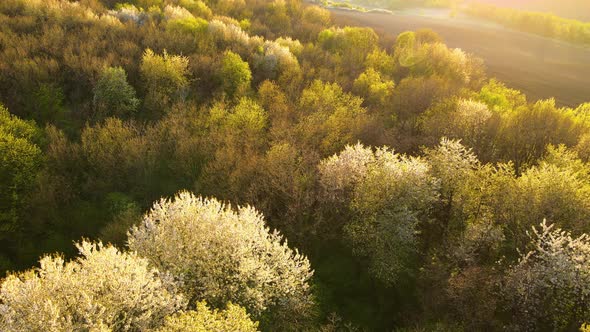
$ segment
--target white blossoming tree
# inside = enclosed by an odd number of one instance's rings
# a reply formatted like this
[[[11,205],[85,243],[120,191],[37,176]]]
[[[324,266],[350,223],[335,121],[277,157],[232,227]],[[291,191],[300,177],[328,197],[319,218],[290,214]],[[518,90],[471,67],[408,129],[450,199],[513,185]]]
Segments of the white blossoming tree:
[[[513,320],[514,328],[518,330],[552,330],[556,331],[575,330],[585,322],[590,321],[590,238],[586,233],[574,239],[570,233],[548,224],[544,220],[539,229],[533,227],[529,253],[523,254],[517,265],[512,268],[507,277],[505,292],[511,312],[511,316],[519,318]]]
[[[0,292],[0,331],[146,331],[161,326],[165,317],[183,308],[186,302],[182,296],[177,294],[175,284],[155,269],[148,266],[148,261],[132,253],[122,253],[114,247],[82,241],[76,245],[82,257],[66,263],[61,256],[46,256],[40,260],[40,268],[9,276],[2,282]]]
[[[430,166],[425,160],[398,154],[385,148],[374,150],[359,144],[353,147],[346,147],[342,153],[322,161],[320,165],[321,182],[329,199],[336,202],[348,202],[354,216],[344,226],[344,232],[351,244],[354,253],[359,256],[368,258],[369,268],[375,277],[387,284],[393,284],[407,271],[417,244],[416,227],[419,222],[427,219],[429,208],[437,198],[438,181],[430,175]]]
[[[252,207],[239,207],[235,212],[231,207],[216,200],[197,197],[188,192],[181,192],[172,200],[166,199],[156,202],[150,212],[146,214],[141,224],[130,230],[128,243],[130,248],[148,259],[155,267],[172,272],[182,280],[184,292],[192,300],[204,300],[216,307],[222,307],[229,301],[243,306],[258,319],[264,316],[273,322],[275,329],[283,330],[289,327],[296,329],[299,322],[305,320],[312,304],[308,282],[312,275],[308,259],[290,248],[277,231],[271,232],[266,226],[262,215]],[[275,326],[285,323],[279,328]]]

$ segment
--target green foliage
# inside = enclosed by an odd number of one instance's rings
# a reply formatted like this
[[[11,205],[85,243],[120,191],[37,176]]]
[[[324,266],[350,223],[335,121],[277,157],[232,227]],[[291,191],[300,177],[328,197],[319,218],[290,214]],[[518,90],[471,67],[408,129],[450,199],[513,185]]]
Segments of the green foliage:
[[[7,109],[0,105],[0,181],[2,185],[0,191],[0,238],[4,240],[9,239],[22,230],[21,220],[28,197],[35,186],[38,173],[41,167],[42,159],[41,150],[38,145],[40,138],[40,132],[34,123],[24,121],[10,114]]]
[[[252,76],[248,63],[242,60],[240,56],[230,51],[229,51],[224,54],[221,64],[219,75],[225,94],[231,99],[237,98],[245,94],[250,88]]]
[[[130,117],[138,108],[140,102],[136,97],[136,93],[134,89],[127,81],[127,75],[122,67],[111,67],[104,70],[94,88],[94,98],[93,100],[97,119],[103,119],[112,116],[123,118]]]
[[[254,332],[258,331],[257,327],[258,323],[251,320],[245,309],[228,302],[227,309],[220,311],[216,309],[212,310],[208,308],[205,302],[198,302],[195,311],[187,311],[167,317],[164,326],[157,330],[159,332],[197,332],[220,331],[249,332]]]
[[[390,78],[393,77],[395,70],[395,60],[388,54],[384,50],[375,49],[374,51],[368,54],[365,63],[366,69],[373,69],[380,73],[380,74]]]
[[[30,112],[35,120],[41,123],[58,123],[62,121],[66,111],[63,104],[65,96],[61,88],[54,84],[48,84],[42,83],[33,94],[28,107]]]
[[[343,28],[333,28],[327,29],[319,33],[317,43],[324,49],[339,56],[342,61],[343,69],[353,73],[358,73],[368,54],[374,51],[377,47],[378,37],[372,29],[355,27],[345,27]]]
[[[572,114],[566,110],[557,108],[554,100],[544,100],[528,106],[522,106],[504,115],[502,125],[499,129],[498,140],[498,150],[503,157],[514,162],[517,174],[525,167],[531,164],[542,155],[547,145],[551,144],[555,145],[564,144],[568,146],[575,145],[580,135],[580,131]]]
[[[406,71],[415,76],[436,76],[443,77],[455,83],[464,84],[478,85],[482,75],[480,65],[473,57],[459,49],[449,49],[446,45],[442,43],[437,35],[431,32],[425,31],[417,32],[404,32],[397,37],[393,56],[397,66],[396,71],[398,76]]]
[[[179,5],[185,8],[191,12],[191,13],[197,17],[200,17],[206,19],[212,18],[213,14],[211,10],[207,5],[207,4],[202,1],[198,0],[180,0]]]
[[[453,139],[460,139],[462,143],[474,149],[477,155],[483,160],[488,160],[493,159],[494,145],[493,143],[500,123],[500,116],[496,113],[492,112],[486,104],[472,100],[461,99],[459,100],[446,100],[427,110],[420,118],[420,126],[425,135],[432,137],[433,140],[442,137],[447,137]]]
[[[368,117],[365,109],[361,106],[362,99],[343,91],[340,85],[321,82],[316,80],[307,88],[303,91],[299,103],[299,108],[303,115],[298,127],[302,137],[307,145],[311,147],[318,147],[322,155],[328,155],[337,152],[347,144],[351,144],[360,138],[368,123]]]
[[[482,87],[478,95],[479,100],[488,105],[489,108],[501,113],[510,111],[527,103],[526,98],[520,91],[508,88],[502,83],[495,80],[490,80],[487,84]]]
[[[166,112],[173,103],[184,99],[186,95],[189,82],[188,77],[188,58],[176,55],[169,55],[165,50],[162,55],[155,54],[151,49],[147,49],[143,55],[140,67],[141,75],[145,85],[145,93],[144,106],[156,117],[160,116]]]
[[[355,146],[347,146],[343,152],[323,161],[320,167],[323,187],[337,200],[348,198],[354,217],[345,227],[345,233],[356,255],[368,258],[369,268],[375,277],[387,284],[392,285],[411,271],[412,257],[416,253],[417,245],[415,236],[417,224],[427,220],[430,206],[437,198],[437,181],[429,175],[429,165],[421,159],[396,154],[386,149],[378,149],[375,153],[359,144]],[[346,195],[346,190],[352,190],[350,194]]]
[[[379,73],[370,67],[354,81],[353,90],[356,94],[362,96],[369,105],[373,105],[377,107],[386,105],[393,93],[393,90],[395,85],[393,81],[383,79]]]
[[[240,138],[245,139],[256,140],[259,136],[263,134],[264,130],[267,126],[267,114],[257,103],[247,98],[243,98],[234,109],[232,113],[228,115],[226,124],[228,131],[240,136]]]

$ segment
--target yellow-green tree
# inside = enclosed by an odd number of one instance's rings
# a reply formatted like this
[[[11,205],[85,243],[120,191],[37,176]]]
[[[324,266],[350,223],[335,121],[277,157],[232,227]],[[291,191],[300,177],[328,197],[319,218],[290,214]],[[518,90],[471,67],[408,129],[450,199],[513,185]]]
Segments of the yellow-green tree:
[[[35,185],[37,176],[42,164],[42,154],[39,145],[41,137],[40,130],[31,122],[24,121],[10,114],[7,109],[0,105],[0,183],[3,183],[0,187],[0,239],[4,240],[13,238],[20,229],[22,215],[28,196]]]
[[[140,69],[145,91],[144,106],[148,109],[150,113],[148,117],[159,117],[163,114],[176,102],[182,101],[186,96],[189,82],[188,75],[188,58],[177,55],[169,55],[165,50],[161,56],[154,53],[151,49],[147,49],[143,55]]]
[[[242,60],[242,58],[237,54],[229,51],[224,54],[221,63],[221,67],[219,73],[219,78],[222,83],[223,89],[226,95],[232,100],[246,93],[250,88],[252,74],[248,63]]]
[[[197,303],[196,309],[183,312],[167,317],[163,326],[156,331],[159,332],[201,332],[218,331],[247,332],[254,332],[258,331],[258,323],[252,321],[245,309],[229,302],[225,310],[209,309],[205,301]]]

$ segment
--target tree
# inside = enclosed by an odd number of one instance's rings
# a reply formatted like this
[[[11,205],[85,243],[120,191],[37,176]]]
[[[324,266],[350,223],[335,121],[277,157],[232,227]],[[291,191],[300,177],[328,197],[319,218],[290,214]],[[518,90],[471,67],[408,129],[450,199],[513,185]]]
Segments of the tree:
[[[465,192],[471,190],[470,186],[477,176],[480,166],[478,159],[469,148],[462,145],[460,141],[442,138],[439,144],[433,148],[424,150],[424,156],[430,166],[430,174],[438,180],[438,199],[433,205],[433,215],[437,217],[438,222],[423,224],[421,230],[422,236],[430,246],[435,247],[438,243],[448,241],[447,237],[452,239],[463,236],[478,236],[480,232],[486,230],[487,223],[479,224],[466,217],[462,210]],[[454,248],[453,253],[461,251]]]
[[[506,279],[504,294],[509,306],[506,308],[511,317],[516,318],[511,320],[512,327],[521,330],[535,330],[547,328],[554,330],[575,330],[590,319],[590,302],[586,294],[590,294],[590,239],[587,234],[576,237],[572,237],[571,233],[558,228],[543,221],[538,229],[533,227],[530,236],[530,251],[522,255],[519,261],[509,272]]]
[[[182,280],[184,293],[192,300],[204,300],[218,308],[230,301],[245,307],[255,317],[268,319],[263,323],[270,324],[280,330],[302,328],[299,324],[309,317],[312,302],[308,283],[312,275],[309,262],[306,257],[289,248],[281,235],[276,231],[272,232],[266,227],[262,215],[252,207],[239,207],[236,211],[215,199],[205,199],[186,192],[181,192],[173,200],[163,199],[156,203],[140,224],[130,230],[128,243],[130,248],[149,260],[156,267],[169,271]]]
[[[392,56],[391,56],[382,50],[376,49],[374,51],[368,54],[365,63],[366,69],[373,69],[378,72],[385,77],[391,79],[395,72],[395,61]]]
[[[351,27],[345,27],[343,28],[332,28],[324,30],[318,34],[318,44],[325,49],[339,56],[342,60],[342,65],[347,72],[357,75],[365,61],[368,54],[374,51],[378,44],[378,36],[371,28]]]
[[[146,164],[146,143],[139,131],[134,125],[116,118],[107,118],[104,122],[92,126],[88,126],[82,131],[80,148],[83,157],[87,163],[85,175],[89,177],[87,185],[97,193],[104,193],[114,191],[124,191],[129,189],[135,179],[140,175],[141,166]]]
[[[347,144],[351,144],[358,140],[363,134],[369,121],[366,109],[362,107],[362,99],[346,92],[336,83],[326,83],[316,80],[307,88],[303,91],[299,103],[299,108],[302,116],[297,129],[302,139],[310,149],[319,149],[322,155],[326,156],[334,153],[344,148]]]
[[[507,88],[504,84],[492,79],[488,83],[481,87],[481,89],[477,95],[477,99],[487,105],[492,110],[501,113],[509,111],[521,106],[523,106],[527,104],[526,97],[520,91]]]
[[[441,102],[427,110],[420,118],[420,125],[423,132],[433,140],[437,140],[444,136],[453,139],[460,139],[462,143],[471,148],[473,148],[477,155],[484,160],[492,160],[494,152],[494,142],[500,122],[500,116],[496,113],[490,110],[486,104],[472,100],[461,99],[457,100],[446,100]]]
[[[270,135],[275,139],[279,139],[289,137],[296,120],[296,116],[294,108],[285,94],[277,84],[267,80],[260,85],[258,89],[258,99],[261,105],[266,111],[268,115],[270,124]]]
[[[385,108],[389,103],[395,85],[393,81],[382,78],[379,72],[371,68],[369,68],[356,79],[353,84],[353,91],[357,94],[363,97],[368,105],[373,106],[378,109]]]
[[[205,167],[201,176],[200,184],[206,193],[229,199],[239,200],[246,193],[254,180],[254,174],[259,168],[259,160],[267,143],[266,139],[267,135],[268,117],[266,111],[252,99],[242,98],[235,107],[228,110],[224,105],[215,105],[210,110],[210,119],[211,123],[208,142],[210,146],[212,158]]]
[[[75,243],[81,257],[66,263],[62,257],[56,255],[43,257],[40,261],[40,268],[8,276],[1,284],[0,295],[0,328],[5,331],[68,331],[81,330],[104,331],[137,331],[153,329],[161,325],[165,317],[183,308],[186,302],[181,295],[176,294],[176,285],[157,270],[148,266],[148,260],[139,257],[134,253],[122,253],[114,247],[85,241]]]
[[[136,111],[139,105],[139,101],[136,97],[136,93],[133,87],[127,81],[127,75],[122,67],[109,67],[104,70],[94,88],[94,98],[93,100],[97,119],[101,119],[112,116],[123,118],[129,117]]]
[[[564,109],[557,108],[554,99],[540,101],[528,106],[522,106],[504,114],[497,138],[501,157],[514,162],[516,173],[521,174],[523,169],[535,163],[542,155],[547,145],[551,144],[555,145],[564,144],[568,146],[576,146],[580,133],[580,129],[577,125],[573,114]]]
[[[189,82],[188,75],[188,69],[189,61],[186,57],[175,55],[169,55],[165,50],[161,56],[156,54],[150,49],[146,49],[143,55],[140,70],[144,84],[145,94],[144,106],[150,111],[152,116],[157,118],[163,114],[171,107],[173,103],[184,99],[186,95]]]
[[[397,127],[401,134],[398,139],[400,142],[396,146],[404,151],[408,149],[416,146],[420,139],[424,139],[420,129],[420,116],[430,108],[435,103],[442,100],[452,94],[454,89],[450,85],[448,81],[442,78],[436,77],[431,77],[427,78],[421,77],[409,77],[404,79],[397,84],[392,97],[392,106],[394,113],[390,115],[394,117],[397,123]]]
[[[419,223],[427,221],[432,204],[437,200],[437,181],[429,174],[430,168],[427,162],[421,159],[397,154],[385,148],[379,149],[375,152],[358,144],[355,148],[348,147],[341,154],[322,161],[320,168],[324,189],[336,197],[341,189],[352,188],[352,198],[349,203],[353,213],[350,221],[344,225],[344,232],[355,254],[368,259],[369,269],[375,277],[387,285],[393,285],[408,274],[412,269],[412,258],[415,254],[417,245],[416,230]]]
[[[432,149],[425,149],[425,157],[428,161],[431,167],[431,172],[433,176],[440,180],[441,197],[451,206],[454,194],[465,182],[479,166],[479,162],[470,149],[462,145],[460,141],[442,138],[438,146]]]
[[[180,313],[167,317],[165,323],[161,328],[156,331],[161,332],[206,332],[213,331],[254,332],[258,331],[258,323],[252,321],[244,308],[234,304],[228,303],[227,308],[221,311],[216,309],[212,310],[208,308],[206,302],[198,302],[195,310],[188,311]]]
[[[256,206],[264,212],[273,227],[277,227],[292,240],[305,240],[309,234],[309,221],[313,216],[314,211],[313,207],[316,202],[315,191],[316,179],[316,168],[318,160],[317,154],[312,151],[307,152],[301,151],[291,144],[284,142],[272,145],[258,163],[256,177],[248,192],[248,201],[255,202]]]
[[[35,185],[37,175],[41,168],[42,162],[42,152],[38,145],[41,139],[40,131],[33,122],[28,122],[11,115],[7,109],[0,105],[0,183],[3,183],[0,187],[0,240],[11,239],[19,230],[24,207],[28,196]]]
[[[64,105],[65,96],[62,88],[56,84],[46,83],[41,83],[32,95],[30,99],[26,101],[29,112],[35,120],[40,123],[58,123],[64,120],[64,116],[66,112]]]
[[[481,64],[471,55],[465,53],[459,49],[450,49],[444,44],[440,42],[437,35],[424,30],[420,32],[413,32],[409,31],[398,35],[395,46],[393,57],[396,63],[396,79],[401,78],[409,74],[415,77],[426,77],[437,76],[442,77],[460,86],[468,85],[477,86],[483,77],[483,72]]]
[[[242,58],[237,54],[230,51],[225,53],[221,62],[221,67],[219,72],[219,76],[225,93],[232,100],[242,95],[250,89],[252,74],[248,63],[242,60]]]
[[[527,229],[535,225],[536,221],[545,219],[552,223],[557,223],[559,227],[586,232],[590,231],[588,221],[590,217],[590,203],[587,198],[590,193],[590,178],[588,174],[588,165],[583,165],[576,167],[576,159],[571,159],[567,162],[563,162],[568,156],[561,150],[550,149],[547,157],[540,164],[525,171],[515,182],[511,195],[510,203],[507,202],[504,215],[511,216],[512,224],[516,221],[521,230],[521,235]],[[506,224],[510,224],[508,219]]]

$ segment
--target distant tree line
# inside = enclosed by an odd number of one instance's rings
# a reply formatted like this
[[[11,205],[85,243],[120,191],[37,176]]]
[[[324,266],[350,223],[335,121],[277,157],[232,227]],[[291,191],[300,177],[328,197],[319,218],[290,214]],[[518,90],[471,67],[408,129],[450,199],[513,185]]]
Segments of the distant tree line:
[[[473,2],[464,10],[468,14],[476,17],[490,20],[501,24],[507,27],[547,37],[582,45],[590,45],[590,22],[583,22],[578,20],[563,18],[550,13],[524,11],[510,8],[499,7],[492,5]]]

